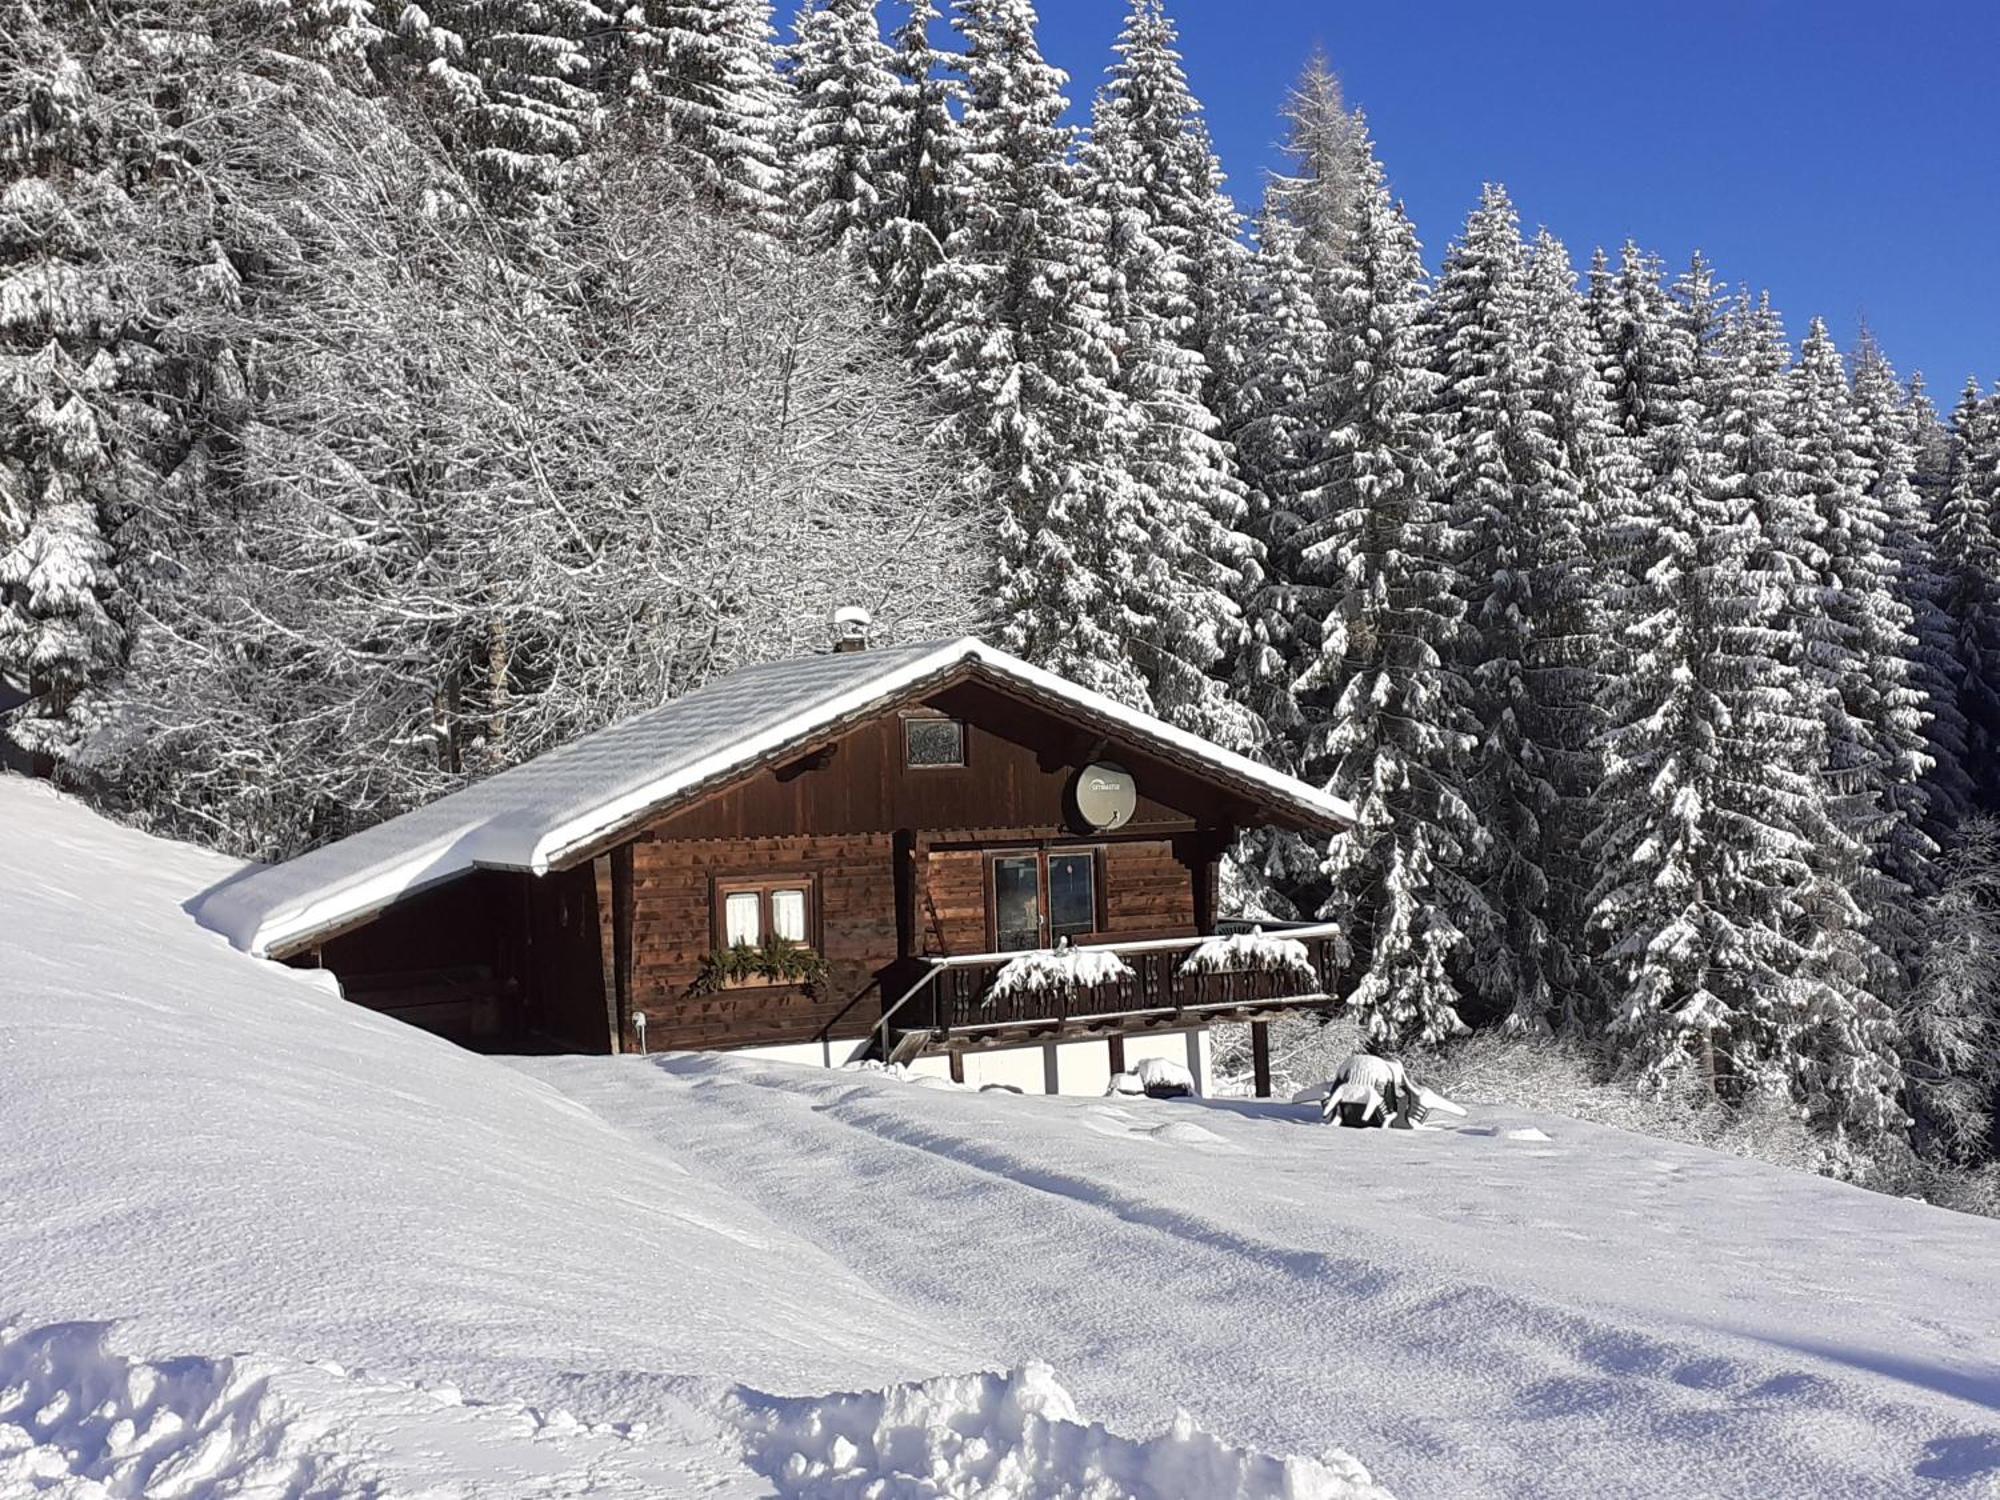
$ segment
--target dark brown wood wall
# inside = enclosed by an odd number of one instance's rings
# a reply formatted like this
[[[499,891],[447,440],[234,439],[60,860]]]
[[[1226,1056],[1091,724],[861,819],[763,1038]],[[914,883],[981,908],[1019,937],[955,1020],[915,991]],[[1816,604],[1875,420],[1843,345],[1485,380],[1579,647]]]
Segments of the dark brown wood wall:
[[[1109,844],[1105,850],[1107,903],[1104,936],[1115,939],[1129,939],[1195,936],[1194,877],[1189,867],[1181,862],[1171,841]]]
[[[496,965],[499,928],[492,918],[507,899],[508,876],[495,872],[477,871],[411,897],[386,910],[365,925],[326,940],[319,948],[321,965],[337,971],[347,989],[364,988],[374,979],[416,970]],[[310,953],[300,957],[310,965]]]
[[[888,834],[684,841],[643,839],[634,849],[634,936],[630,1009],[648,1014],[648,1046],[655,1049],[716,1047],[812,1041],[831,1025],[836,1036],[863,1036],[881,1012],[874,990],[878,973],[896,960],[894,842]],[[728,877],[778,878],[806,876],[814,882],[816,941],[832,972],[816,996],[783,986],[730,989],[707,995],[689,995],[703,958],[720,943],[713,919],[715,880]],[[629,1013],[625,1018],[625,1046],[636,1049],[637,1037]]]
[[[1065,795],[1074,772],[1099,756],[1129,764],[1142,794],[1128,830],[1176,829],[1229,820],[1227,800],[1193,794],[1168,802],[1156,787],[1170,785],[1183,795],[1191,789],[1183,778],[1134,764],[1096,740],[1082,737],[1049,715],[969,684],[934,696],[931,705],[965,720],[967,764],[961,768],[905,769],[901,715],[892,711],[785,765],[759,772],[736,786],[652,825],[661,838],[728,838],[921,830],[934,836],[950,830],[1037,829],[1056,835],[1066,828]]]
[[[578,1052],[609,1051],[609,1023],[604,999],[597,897],[593,870],[589,864],[539,878],[520,877],[528,881],[525,990],[527,994],[526,1029],[537,1037]]]

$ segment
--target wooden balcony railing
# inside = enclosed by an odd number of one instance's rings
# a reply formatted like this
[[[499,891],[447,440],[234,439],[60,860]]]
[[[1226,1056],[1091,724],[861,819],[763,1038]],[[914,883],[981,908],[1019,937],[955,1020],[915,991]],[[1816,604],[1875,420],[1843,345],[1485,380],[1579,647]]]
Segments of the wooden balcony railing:
[[[1193,938],[1081,946],[1074,953],[1116,955],[1130,973],[1104,982],[995,993],[995,981],[1019,953],[979,954],[933,959],[929,971],[882,1017],[879,1055],[905,1054],[925,1033],[936,1039],[1033,1030],[1086,1029],[1145,1019],[1164,1025],[1183,1015],[1192,1025],[1228,1012],[1329,1005],[1328,983],[1339,965],[1340,930],[1328,923],[1273,933],[1303,944],[1317,982],[1308,983],[1297,972],[1242,969],[1226,972],[1183,972],[1189,956],[1209,939]]]

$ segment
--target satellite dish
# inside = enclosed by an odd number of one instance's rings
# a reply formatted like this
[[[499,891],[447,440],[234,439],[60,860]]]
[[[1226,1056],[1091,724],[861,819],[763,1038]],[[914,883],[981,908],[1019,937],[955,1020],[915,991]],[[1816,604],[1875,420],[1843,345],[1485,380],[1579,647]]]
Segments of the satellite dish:
[[[1113,831],[1126,824],[1136,809],[1136,787],[1131,774],[1119,766],[1106,762],[1093,762],[1078,772],[1072,786],[1072,800],[1081,822],[1093,831]]]

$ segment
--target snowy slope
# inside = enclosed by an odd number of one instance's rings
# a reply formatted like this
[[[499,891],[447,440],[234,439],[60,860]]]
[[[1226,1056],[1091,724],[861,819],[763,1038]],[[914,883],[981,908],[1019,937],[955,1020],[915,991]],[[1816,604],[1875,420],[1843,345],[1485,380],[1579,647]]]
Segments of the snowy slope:
[[[543,1059],[521,1063],[609,1119],[681,1146],[688,1166],[772,1208],[799,1207],[798,1227],[909,1306],[962,1331],[1001,1361],[1045,1357],[1082,1404],[1114,1425],[1142,1431],[1184,1408],[1206,1427],[1273,1452],[1349,1444],[1401,1496],[1890,1496],[2000,1494],[2000,1225],[1729,1157],[1560,1119],[1473,1108],[1457,1130],[1358,1133],[1319,1126],[1316,1108],[1271,1104],[1045,1099],[920,1088],[879,1075],[824,1074],[710,1056],[652,1060]]]
[[[38,785],[0,775],[0,1496],[236,1496],[846,1494],[915,1466],[883,1494],[1083,1494],[1092,1482],[1153,1475],[1152,1495],[1184,1491],[1190,1473],[1212,1494],[1354,1497],[1379,1494],[1351,1464],[1291,1464],[1240,1451],[1191,1429],[1116,1435],[1083,1422],[1047,1368],[998,1373],[981,1341],[809,1242],[797,1203],[767,1212],[680,1161],[681,1147],[620,1132],[547,1084],[343,1003],[306,976],[241,955],[191,921],[181,904],[231,871],[228,862],[114,827]]]
[[[2000,1495],[2000,1226],[1614,1130],[1475,1107],[1460,1129],[1401,1134],[1331,1131],[1290,1105],[1024,1099],[720,1058],[481,1060],[336,1000],[308,977],[237,954],[180,909],[229,865],[107,824],[37,785],[0,776],[0,1495],[317,1496],[801,1495],[1362,1496],[1379,1493],[1337,1449],[1352,1448],[1400,1496]]]

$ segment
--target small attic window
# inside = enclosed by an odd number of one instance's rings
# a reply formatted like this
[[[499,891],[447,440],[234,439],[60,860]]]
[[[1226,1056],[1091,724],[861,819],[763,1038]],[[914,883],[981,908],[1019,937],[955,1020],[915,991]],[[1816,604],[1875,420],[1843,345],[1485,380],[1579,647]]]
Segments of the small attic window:
[[[961,767],[965,764],[963,723],[951,718],[909,717],[904,719],[906,769],[921,769]]]

